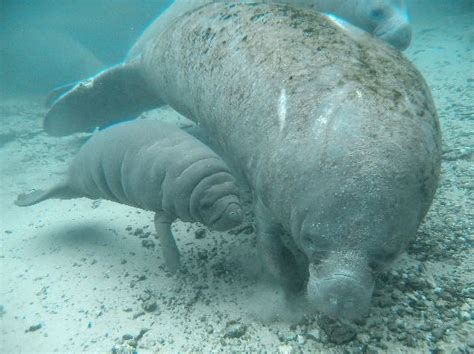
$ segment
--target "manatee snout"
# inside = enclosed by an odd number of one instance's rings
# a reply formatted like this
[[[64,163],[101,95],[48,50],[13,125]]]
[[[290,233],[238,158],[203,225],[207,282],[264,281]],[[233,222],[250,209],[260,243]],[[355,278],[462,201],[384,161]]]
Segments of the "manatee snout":
[[[201,208],[201,214],[205,224],[212,229],[218,231],[225,231],[237,226],[242,223],[243,218],[243,214],[239,198],[235,195],[228,195],[219,199],[210,205],[207,205]]]
[[[330,259],[317,265],[310,264],[309,275],[310,273],[307,289],[307,294],[309,302],[320,312],[325,314],[333,318],[341,318],[353,320],[360,319],[366,316],[368,312],[374,285],[374,280],[369,267],[362,264],[364,263],[355,264],[351,261],[344,260],[344,257],[335,256]]]

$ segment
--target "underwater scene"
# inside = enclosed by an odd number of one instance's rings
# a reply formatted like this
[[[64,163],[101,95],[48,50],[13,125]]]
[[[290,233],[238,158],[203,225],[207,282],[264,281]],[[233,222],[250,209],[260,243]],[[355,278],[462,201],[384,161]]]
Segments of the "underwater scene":
[[[474,0],[0,0],[0,353],[424,353],[474,353]]]

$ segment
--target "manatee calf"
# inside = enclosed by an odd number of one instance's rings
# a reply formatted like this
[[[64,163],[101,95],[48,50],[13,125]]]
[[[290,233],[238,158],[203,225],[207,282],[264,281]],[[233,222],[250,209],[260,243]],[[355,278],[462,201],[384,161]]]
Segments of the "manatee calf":
[[[259,252],[269,271],[290,291],[299,292],[305,289],[309,300],[321,311],[333,317],[357,318],[367,314],[376,275],[388,267],[407,247],[429,207],[437,186],[440,164],[440,128],[430,92],[420,73],[402,54],[369,35],[357,35],[340,27],[329,18],[316,12],[283,5],[214,3],[177,16],[167,12],[151,25],[134,47],[125,63],[101,74],[66,94],[57,101],[45,119],[46,130],[58,135],[70,132],[73,124],[83,125],[95,113],[112,119],[117,111],[104,109],[111,103],[125,97],[123,101],[137,104],[126,109],[132,112],[151,105],[167,104],[200,125],[229,160],[244,176],[254,196]]]
[[[184,221],[201,223],[215,230],[227,230],[241,223],[242,215],[237,185],[227,166],[219,156],[198,140],[176,127],[155,121],[140,120],[111,127],[94,135],[80,150],[70,166],[66,179],[45,191],[37,191],[19,196],[15,203],[20,206],[28,206],[50,198],[69,199],[83,197],[94,199],[101,198],[155,212],[155,225],[161,244],[166,265],[171,272],[175,272],[179,266],[179,253],[170,228],[173,221],[178,218]]]

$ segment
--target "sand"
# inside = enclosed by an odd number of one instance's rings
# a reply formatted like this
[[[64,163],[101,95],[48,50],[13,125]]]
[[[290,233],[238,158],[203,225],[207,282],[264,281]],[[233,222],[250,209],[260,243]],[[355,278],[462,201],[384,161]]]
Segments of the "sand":
[[[35,352],[211,352],[245,352],[315,353],[400,353],[425,352],[468,353],[474,351],[474,288],[472,242],[473,235],[474,143],[474,29],[469,16],[445,14],[427,21],[414,22],[414,42],[406,54],[422,72],[432,90],[443,129],[443,157],[441,183],[432,207],[413,244],[390,271],[381,275],[378,281],[369,318],[362,324],[334,323],[309,312],[300,298],[288,303],[278,287],[261,277],[255,249],[255,236],[250,226],[233,233],[212,232],[201,226],[176,222],[173,228],[182,254],[183,270],[172,276],[165,271],[153,227],[153,214],[106,201],[76,200],[52,200],[27,208],[16,207],[13,202],[19,193],[48,186],[61,177],[71,159],[86,139],[86,135],[57,138],[47,136],[40,128],[45,109],[37,98],[2,100],[0,107],[0,258],[1,274],[0,297],[0,351],[4,353]],[[145,115],[173,121],[184,121],[169,109],[164,108]]]

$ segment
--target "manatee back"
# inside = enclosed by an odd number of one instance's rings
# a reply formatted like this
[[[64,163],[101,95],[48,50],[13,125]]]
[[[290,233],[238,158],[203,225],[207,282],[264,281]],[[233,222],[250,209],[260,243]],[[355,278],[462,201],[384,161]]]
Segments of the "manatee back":
[[[136,162],[141,149],[145,148],[158,139],[167,126],[160,127],[152,122],[143,122],[139,124],[123,123],[115,125],[93,135],[80,150],[69,168],[68,179],[69,184],[83,195],[93,199],[102,198],[126,204],[133,204],[132,200],[126,194],[124,190],[123,179],[127,177],[128,164],[133,163],[139,165],[144,162]]]
[[[190,11],[199,7],[216,1],[216,0],[175,0],[155,21],[153,21],[140,37],[138,41],[132,47],[127,55],[127,61],[135,58],[141,55],[146,48],[149,42],[171,23],[176,20],[176,18]],[[224,2],[227,0],[217,0],[218,1]]]

